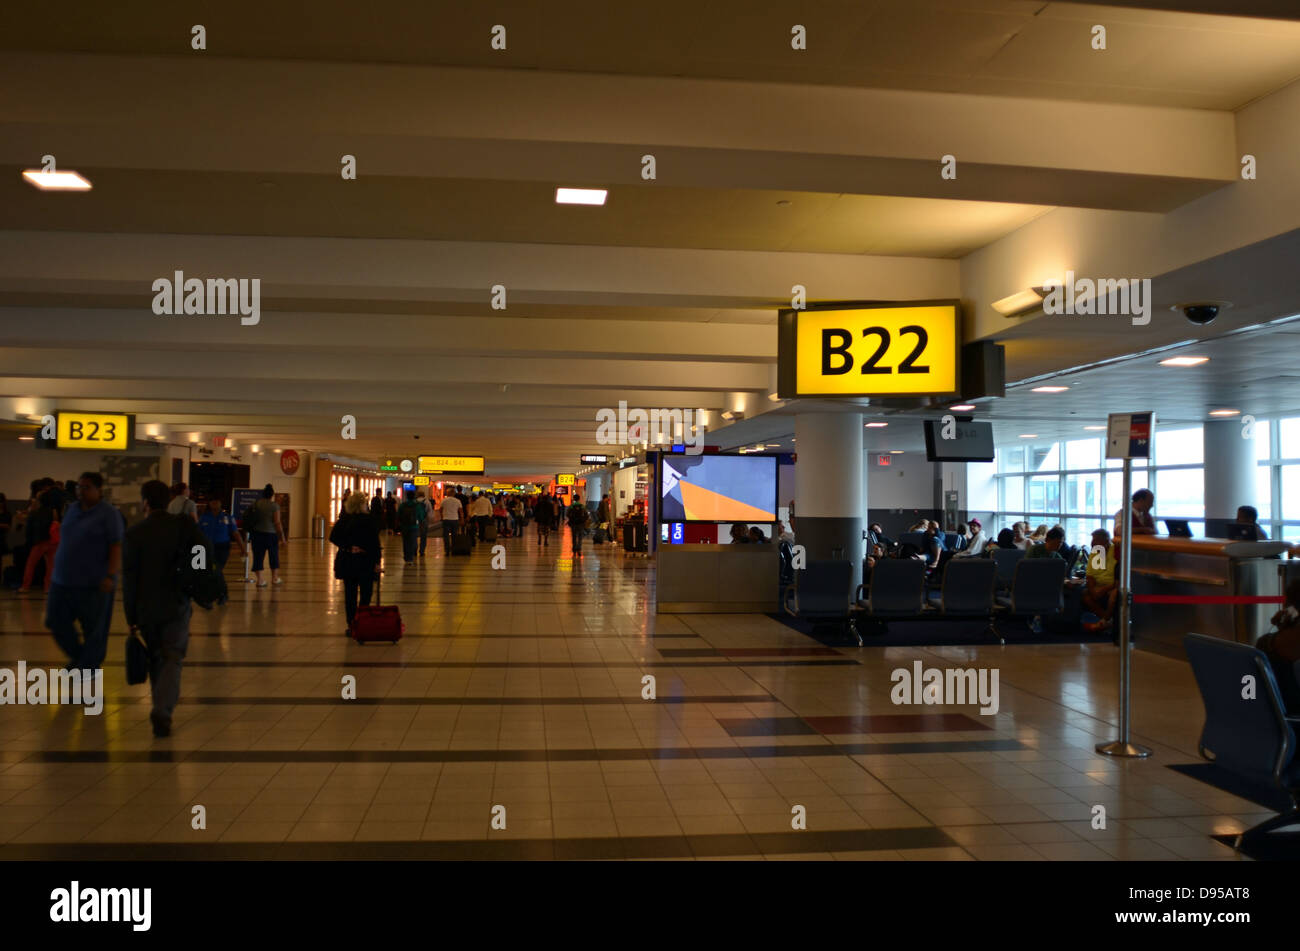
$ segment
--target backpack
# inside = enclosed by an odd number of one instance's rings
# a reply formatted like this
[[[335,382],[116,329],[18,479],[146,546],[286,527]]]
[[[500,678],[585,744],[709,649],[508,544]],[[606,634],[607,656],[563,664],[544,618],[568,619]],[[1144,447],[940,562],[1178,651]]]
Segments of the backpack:
[[[579,528],[585,526],[589,517],[585,508],[575,504],[569,508],[568,519],[570,525]]]
[[[404,527],[413,527],[417,525],[418,520],[418,507],[415,503],[405,502],[399,509],[399,522]]]
[[[210,565],[202,569],[194,567],[192,545],[186,543],[198,535],[186,537],[188,533],[182,530],[176,553],[176,576],[177,586],[183,595],[205,610],[209,610],[215,605],[225,604],[228,598],[228,589],[223,575]],[[205,563],[210,552],[205,541]],[[184,516],[173,516],[179,520]]]

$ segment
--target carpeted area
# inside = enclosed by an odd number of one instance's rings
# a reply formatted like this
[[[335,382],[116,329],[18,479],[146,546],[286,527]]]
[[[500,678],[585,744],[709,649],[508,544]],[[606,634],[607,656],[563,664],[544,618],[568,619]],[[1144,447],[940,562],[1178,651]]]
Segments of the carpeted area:
[[[987,623],[981,619],[965,620],[890,620],[886,626],[860,617],[856,624],[866,646],[890,647],[903,646],[961,646],[984,645],[997,642],[987,630]],[[1026,618],[1000,618],[995,624],[1008,644],[1110,643],[1114,637],[1108,632],[1088,634],[1079,629],[1076,633],[1046,622],[1042,633],[1033,633]],[[768,616],[826,646],[856,646],[856,642],[843,626],[832,623],[816,623],[799,619],[783,613],[773,613]]]

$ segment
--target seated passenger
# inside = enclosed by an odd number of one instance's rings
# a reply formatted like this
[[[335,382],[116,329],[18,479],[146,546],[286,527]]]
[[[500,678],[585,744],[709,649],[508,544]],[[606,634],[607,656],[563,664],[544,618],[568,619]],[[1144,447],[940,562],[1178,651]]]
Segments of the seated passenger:
[[[751,543],[760,544],[766,544],[770,541],[759,527],[754,526],[749,528],[748,532]]]
[[[1025,558],[1053,558],[1064,561],[1061,550],[1065,535],[1065,531],[1059,524],[1044,532],[1044,540],[1042,544],[1031,544],[1027,550]]]
[[[927,566],[932,569],[937,568],[947,548],[944,542],[943,534],[938,531],[938,522],[929,522],[925,534],[924,546],[922,552],[927,558]]]
[[[1300,681],[1297,677],[1296,664],[1300,659],[1300,579],[1289,584],[1285,594],[1286,601],[1282,609],[1273,616],[1272,622],[1278,629],[1261,637],[1255,645],[1268,657],[1277,679],[1288,714],[1293,716],[1300,712]]]
[[[1029,528],[1027,522],[1017,521],[1011,527],[1013,534],[1014,547],[1022,549],[1026,549],[1029,543]]]
[[[990,542],[989,538],[982,530],[982,523],[977,519],[971,519],[969,523],[969,539],[965,548],[954,557],[977,557],[983,555]]]
[[[1048,533],[1048,526],[1045,524],[1040,524],[1029,537],[1030,543],[1036,545],[1043,544],[1046,540]]]
[[[751,541],[745,523],[734,523],[730,530],[730,538],[732,544],[749,544]]]
[[[998,549],[1014,549],[1023,546],[1017,542],[1015,531],[1011,528],[1005,528],[999,531],[995,545]]]
[[[1257,524],[1258,512],[1254,507],[1246,505],[1238,507],[1236,518],[1236,523],[1240,525],[1249,525],[1254,527],[1255,533],[1255,540],[1259,541],[1268,539],[1266,532]]]
[[[1117,552],[1106,529],[1098,529],[1092,533],[1091,550],[1088,554],[1085,589],[1082,596],[1082,603],[1085,608],[1098,616],[1099,620],[1095,624],[1085,625],[1085,630],[1092,632],[1104,629],[1109,626],[1114,616],[1118,589],[1115,575]]]

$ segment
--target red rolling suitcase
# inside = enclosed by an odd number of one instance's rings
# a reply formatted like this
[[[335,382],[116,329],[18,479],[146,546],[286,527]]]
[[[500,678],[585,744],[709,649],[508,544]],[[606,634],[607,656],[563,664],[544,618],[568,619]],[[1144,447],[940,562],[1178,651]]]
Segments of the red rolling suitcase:
[[[360,644],[376,641],[388,641],[395,643],[401,639],[404,629],[399,608],[395,606],[380,606],[380,597],[381,585],[377,579],[375,587],[375,604],[371,606],[358,606],[352,626],[352,637]]]

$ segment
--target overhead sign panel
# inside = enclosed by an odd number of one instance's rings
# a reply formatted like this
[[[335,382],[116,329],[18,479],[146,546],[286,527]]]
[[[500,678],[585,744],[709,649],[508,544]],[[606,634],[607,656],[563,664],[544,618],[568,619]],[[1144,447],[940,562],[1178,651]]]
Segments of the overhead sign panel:
[[[418,459],[418,472],[424,473],[477,474],[482,474],[485,470],[485,457],[481,456],[453,455],[420,455]]]
[[[608,456],[601,454],[585,454],[580,456],[580,465],[605,465],[608,461]]]
[[[411,474],[415,469],[415,460],[409,457],[389,456],[381,458],[378,468],[381,472],[390,473]]]
[[[561,473],[556,475],[556,484],[559,486],[571,486],[576,484],[576,475],[569,473]]]
[[[126,414],[85,413],[59,411],[54,414],[56,418],[55,439],[44,443],[57,449],[125,451],[133,446],[134,416]]]
[[[805,310],[782,309],[779,316],[779,359],[778,394],[782,399],[844,397],[956,396],[960,388],[960,302],[955,300],[890,303],[815,305]]]

